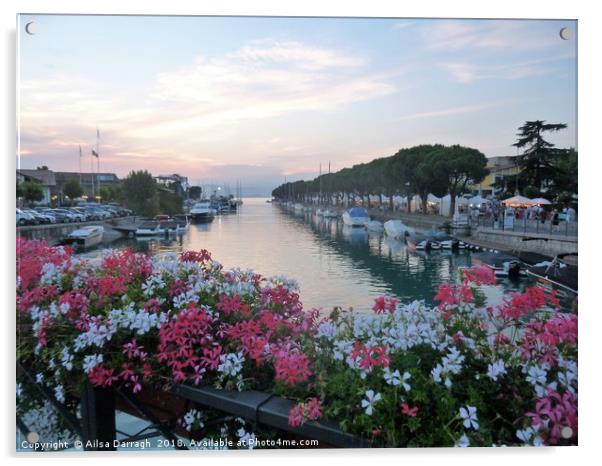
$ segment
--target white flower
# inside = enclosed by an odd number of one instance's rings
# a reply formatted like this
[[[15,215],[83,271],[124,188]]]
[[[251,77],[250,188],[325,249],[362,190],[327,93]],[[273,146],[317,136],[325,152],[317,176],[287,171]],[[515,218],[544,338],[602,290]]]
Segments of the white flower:
[[[384,376],[386,383],[393,386],[397,386],[401,384],[401,375],[398,369],[393,372],[391,372],[389,368],[385,368],[384,371]]]
[[[488,365],[488,372],[487,374],[492,380],[497,381],[499,376],[506,374],[506,370],[504,361],[502,360],[498,360],[497,362]]]
[[[411,378],[411,374],[410,373],[406,371],[403,375],[401,381],[403,387],[406,392],[408,392],[411,390],[411,386],[406,382]]]
[[[479,427],[477,415],[477,408],[470,406],[465,407],[461,407],[459,412],[460,416],[463,420],[464,427],[468,428],[472,428],[478,431]]]
[[[381,394],[377,393],[375,394],[373,390],[367,390],[365,393],[366,399],[361,400],[361,407],[364,408],[367,415],[371,416],[373,412],[373,408],[375,403],[381,399]]]
[[[103,362],[103,355],[101,354],[97,354],[93,355],[88,355],[84,357],[83,366],[84,373],[85,372],[89,374],[92,369]]]
[[[16,394],[17,398],[19,398],[21,397],[23,392],[22,388],[22,384],[21,383],[17,383],[16,386]]]
[[[468,436],[467,438],[466,434],[463,434],[455,445],[456,447],[465,448],[470,446],[470,442]]]
[[[64,403],[65,401],[64,389],[62,385],[58,384],[54,389],[54,394],[56,398],[59,402]]]
[[[245,360],[243,354],[239,352],[240,353],[230,353],[226,355],[222,354],[220,357],[220,363],[217,370],[226,376],[227,375],[234,377],[238,375],[241,372],[244,361]]]
[[[526,380],[534,386],[539,385],[546,385],[547,381],[547,371],[541,367],[533,366],[528,369]]]
[[[36,374],[36,382],[39,384],[43,383],[44,380],[44,376],[42,372]]]
[[[255,440],[256,438],[254,434],[246,432],[244,428],[242,426],[237,432],[237,436],[239,437],[239,441],[250,449],[254,449],[255,445]]]
[[[61,352],[61,362],[63,366],[67,371],[71,371],[73,367],[73,355],[69,353],[69,351],[68,347],[64,347],[62,351]]]

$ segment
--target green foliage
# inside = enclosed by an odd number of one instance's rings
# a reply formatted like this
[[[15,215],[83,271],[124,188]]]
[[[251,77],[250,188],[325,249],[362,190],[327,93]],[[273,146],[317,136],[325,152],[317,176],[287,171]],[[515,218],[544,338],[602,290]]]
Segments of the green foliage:
[[[23,199],[24,199],[30,203],[38,202],[44,199],[44,195],[42,187],[40,184],[34,181],[24,181],[21,187],[22,191],[22,195]]]
[[[124,202],[138,214],[151,217],[157,214],[160,209],[156,183],[152,175],[147,170],[131,171],[123,182],[123,190]]]
[[[191,186],[188,191],[188,194],[191,199],[199,199],[201,196],[202,192],[202,188],[199,186]]]
[[[82,187],[78,180],[73,178],[68,180],[63,188],[63,192],[69,199],[73,200],[82,196],[84,192]]]
[[[512,145],[520,149],[523,149],[523,153],[518,158],[519,166],[521,169],[521,175],[528,183],[540,188],[543,181],[552,179],[558,173],[553,164],[554,158],[559,154],[553,149],[555,145],[543,139],[543,134],[547,132],[555,132],[567,128],[565,123],[549,124],[542,120],[536,120],[534,121],[526,121],[524,125],[519,128],[518,141]]]
[[[163,190],[158,191],[159,206],[160,212],[163,214],[173,215],[182,213],[183,209],[183,199],[178,195],[169,191]]]

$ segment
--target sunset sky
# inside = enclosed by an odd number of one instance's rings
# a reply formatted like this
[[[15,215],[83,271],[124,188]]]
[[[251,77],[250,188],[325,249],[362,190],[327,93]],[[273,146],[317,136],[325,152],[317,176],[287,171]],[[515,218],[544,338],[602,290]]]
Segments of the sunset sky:
[[[78,171],[78,145],[83,147],[82,170],[90,171],[90,151],[100,128],[100,169],[123,177],[132,169],[147,169],[154,174],[181,173],[195,183],[234,184],[239,178],[247,194],[267,194],[286,179],[312,178],[330,162],[333,170],[395,153],[399,148],[425,143],[460,144],[477,148],[488,156],[513,155],[516,129],[526,120],[535,119],[567,123],[569,128],[549,138],[560,147],[576,146],[576,24],[571,21],[522,21],[375,19],[92,16],[52,16],[24,15],[19,18],[19,80],[20,168],[34,168],[42,164],[59,171]],[[38,25],[36,35],[23,34],[23,26],[32,20]],[[569,40],[560,39],[560,28],[569,26],[574,36]]]

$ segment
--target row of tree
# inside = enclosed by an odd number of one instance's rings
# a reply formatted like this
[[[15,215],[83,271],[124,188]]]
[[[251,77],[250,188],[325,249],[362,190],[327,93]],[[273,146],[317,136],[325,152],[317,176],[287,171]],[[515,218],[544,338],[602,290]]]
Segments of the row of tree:
[[[323,174],[312,180],[284,183],[271,192],[274,197],[283,200],[306,202],[316,200],[324,204],[339,204],[345,199],[353,204],[358,197],[365,205],[370,206],[370,195],[378,195],[382,205],[384,196],[389,198],[389,207],[393,209],[393,195],[408,196],[408,206],[411,197],[417,194],[422,200],[422,209],[426,213],[427,205],[426,200],[429,192],[438,197],[449,194],[451,198],[450,215],[455,211],[455,197],[468,191],[471,186],[480,183],[488,173],[486,157],[479,150],[458,145],[448,146],[434,144],[401,149],[394,155],[377,159],[332,173]],[[528,197],[538,197],[544,194],[566,204],[577,191],[577,152],[573,149],[558,149],[543,137],[544,133],[555,132],[565,129],[568,125],[561,123],[549,124],[542,120],[526,121],[519,129],[517,142],[512,145],[522,150],[522,154],[517,157],[517,175],[507,176],[495,186],[502,198],[511,196],[518,190]]]
[[[436,145],[422,145],[402,149],[392,156],[380,158],[332,173],[323,174],[310,181],[301,180],[284,184],[273,190],[272,195],[279,199],[305,202],[318,198],[320,203],[341,203],[345,198],[354,204],[357,198],[370,208],[370,195],[378,195],[382,204],[384,197],[388,198],[389,206],[393,209],[393,197],[399,195],[408,197],[408,206],[410,196],[418,194],[423,201],[422,207],[425,214],[427,207],[426,200],[429,193],[439,197],[449,193],[451,197],[450,213],[455,211],[455,197],[464,192],[470,184],[479,183],[488,173],[486,166],[487,162],[486,156],[476,149],[458,145],[448,146]]]

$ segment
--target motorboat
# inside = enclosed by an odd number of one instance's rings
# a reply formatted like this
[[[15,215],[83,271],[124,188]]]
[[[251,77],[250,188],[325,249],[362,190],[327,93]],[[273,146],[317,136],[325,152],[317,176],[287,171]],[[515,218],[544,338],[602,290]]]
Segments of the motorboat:
[[[430,249],[431,244],[428,238],[424,236],[412,235],[406,236],[406,242],[407,246],[410,251],[424,251]]]
[[[102,242],[104,234],[104,228],[99,225],[87,225],[89,226],[84,226],[75,230],[70,233],[67,238],[67,242],[73,244],[87,248],[88,247],[94,246]]]
[[[522,267],[522,263],[517,257],[507,254],[499,252],[480,252],[471,254],[471,261],[473,265],[480,265],[485,266],[493,270],[496,276],[501,277],[513,277],[515,278],[521,275]]]
[[[554,291],[562,298],[575,298],[578,294],[578,267],[567,263],[562,259],[568,256],[577,254],[563,254],[557,256],[550,261],[544,261],[527,268],[526,272],[528,276],[534,277],[537,281],[537,285],[548,292]]]
[[[344,212],[342,217],[344,224],[353,227],[362,227],[366,225],[370,221],[370,217],[365,209],[360,207],[352,207]]]
[[[371,232],[382,232],[384,228],[382,223],[381,222],[376,220],[371,220],[373,221],[369,221],[366,225],[366,229]]]
[[[336,218],[338,217],[338,213],[336,210],[330,209],[325,209],[323,213],[323,217],[326,218]]]
[[[143,221],[138,227],[135,232],[135,236],[139,237],[142,236],[154,236],[162,234],[161,228],[160,227],[160,223],[156,221]]]
[[[214,210],[211,208],[209,200],[201,200],[194,205],[190,211],[190,217],[193,222],[198,223],[208,223],[213,221],[214,217]]]
[[[402,239],[412,234],[415,234],[415,231],[411,228],[407,226],[400,220],[389,220],[384,223],[384,228],[386,235],[394,239]]]
[[[432,230],[425,233],[425,236],[434,243],[437,243],[441,249],[460,249],[460,241],[456,238],[453,237],[442,231],[436,230]],[[436,245],[433,249],[437,249]]]

